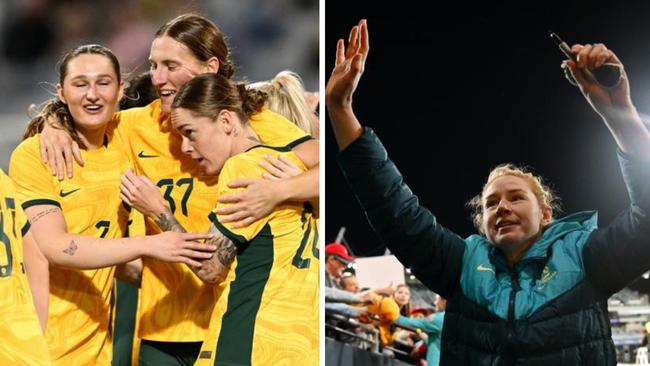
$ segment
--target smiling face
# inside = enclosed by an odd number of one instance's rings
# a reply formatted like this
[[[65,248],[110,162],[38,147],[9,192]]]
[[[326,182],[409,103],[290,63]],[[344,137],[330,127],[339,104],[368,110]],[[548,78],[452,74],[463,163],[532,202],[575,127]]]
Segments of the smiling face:
[[[175,108],[172,113],[172,123],[174,127],[182,137],[182,143],[181,148],[182,152],[190,156],[197,161],[207,175],[215,175],[219,173],[228,158],[232,156],[232,134],[233,130],[232,121],[228,120],[233,116],[227,115],[228,111],[221,111],[218,115],[215,120],[208,117],[197,116],[187,109],[183,108]]]
[[[552,211],[549,207],[542,208],[536,196],[533,192],[531,184],[524,178],[511,175],[505,175],[495,179],[485,190],[483,194],[483,221],[482,228],[489,242],[503,250],[507,257],[511,253],[523,253],[536,241],[541,237],[544,227],[551,223]]]
[[[57,92],[59,97],[68,107],[74,121],[75,128],[83,132],[103,128],[112,117],[116,110],[117,104],[122,96],[122,85],[112,63],[106,56],[98,54],[81,54],[68,61],[64,78],[62,84],[57,85]]]
[[[216,63],[216,71],[210,62],[204,63],[196,58],[188,47],[168,36],[164,35],[154,39],[151,47],[149,60],[151,65],[150,68],[152,82],[161,100],[161,108],[163,112],[168,113],[171,111],[171,105],[177,91],[191,79],[198,74],[206,72],[216,72],[218,69],[218,60]]]

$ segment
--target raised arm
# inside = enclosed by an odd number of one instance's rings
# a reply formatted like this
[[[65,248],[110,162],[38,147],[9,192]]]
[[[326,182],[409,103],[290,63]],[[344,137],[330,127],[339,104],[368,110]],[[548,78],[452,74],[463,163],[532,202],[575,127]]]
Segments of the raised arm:
[[[326,86],[326,105],[340,151],[344,149],[361,136],[363,129],[355,115],[352,106],[352,97],[357,87],[364,70],[369,50],[369,34],[366,20],[362,20],[358,25],[352,28],[349,38],[348,48],[346,51],[344,41],[339,38],[337,45],[335,66]]]
[[[620,151],[619,158],[622,173],[630,198],[630,206],[620,214],[607,226],[592,233],[583,248],[583,259],[586,273],[593,285],[601,289],[604,294],[611,294],[619,290],[646,271],[650,266],[650,246],[648,242],[650,235],[650,135],[631,100],[628,77],[621,62],[614,53],[601,44],[593,45],[573,45],[572,50],[578,57],[578,62],[566,61],[584,97],[608,127]],[[616,87],[609,89],[604,88],[583,74],[583,69],[594,70],[606,62],[619,65],[621,72],[621,81]]]
[[[405,266],[410,267],[415,275],[428,287],[446,297],[450,297],[458,287],[465,244],[463,240],[440,225],[430,211],[420,205],[417,198],[403,181],[402,177],[379,140],[369,128],[363,128],[355,116],[352,107],[352,96],[360,79],[368,53],[369,45],[368,29],[365,20],[351,30],[349,47],[346,52],[342,39],[338,42],[336,65],[326,87],[326,102],[330,118],[339,146],[343,150],[339,157],[339,162],[347,181],[365,212],[369,222],[382,240]]]
[[[154,221],[162,231],[169,232],[185,233],[186,231],[173,215],[168,205],[155,185],[147,177],[135,175],[130,169],[122,178],[121,191],[121,196],[124,201]],[[226,277],[237,252],[237,248],[232,240],[223,235],[213,224],[208,231],[209,237],[205,242],[216,250],[214,254],[199,261],[201,266],[186,263],[191,270],[204,282],[210,284],[217,284],[223,281]]]
[[[39,248],[50,264],[65,267],[82,269],[101,268],[131,261],[142,256],[148,256],[164,261],[185,263],[194,266],[201,266],[198,260],[211,257],[210,251],[214,250],[213,246],[201,244],[195,241],[212,238],[210,234],[166,233],[136,238],[106,239],[68,233],[64,215],[58,206],[44,204],[28,207],[25,211],[31,226],[30,230]]]

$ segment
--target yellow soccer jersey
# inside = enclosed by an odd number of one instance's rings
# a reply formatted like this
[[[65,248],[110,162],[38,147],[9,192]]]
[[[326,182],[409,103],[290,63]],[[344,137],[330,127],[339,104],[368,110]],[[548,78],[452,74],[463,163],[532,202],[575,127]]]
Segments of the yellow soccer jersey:
[[[22,142],[13,153],[10,162],[10,174],[16,184],[18,196],[24,209],[35,205],[49,204],[60,207],[65,218],[68,232],[104,238],[116,238],[124,236],[129,215],[119,196],[120,177],[131,165],[123,147],[107,133],[106,145],[98,149],[82,151],[85,167],[75,166],[74,177],[61,182],[51,174],[47,166],[41,162],[39,155],[39,135],[35,136]],[[110,365],[112,357],[112,342],[109,330],[110,320],[110,298],[115,267],[87,270],[78,270],[50,267],[50,298],[46,338],[53,362],[58,365]]]
[[[312,215],[312,207],[307,203],[285,203],[277,208],[268,216],[245,228],[232,229],[229,224],[221,224],[214,213],[210,213],[210,218],[218,229],[238,245],[238,252],[225,285],[224,291],[218,300],[208,334],[195,365],[318,365],[318,351],[319,284],[318,233],[317,224]],[[274,155],[278,152],[261,145],[227,160],[219,176],[219,195],[234,191],[227,187],[227,182],[233,179],[260,175],[264,171],[257,165],[264,154]],[[304,168],[294,154],[289,152],[285,155]]]
[[[0,295],[0,328],[2,332],[0,339],[0,365],[51,365],[48,351],[35,310],[32,297],[23,264],[22,236],[29,228],[23,211],[18,203],[12,181],[0,169]]]
[[[196,161],[181,152],[181,136],[173,129],[170,119],[161,114],[160,101],[156,100],[149,105],[120,112],[120,122],[115,134],[128,146],[138,174],[146,175],[161,191],[176,219],[188,232],[207,232],[210,226],[207,216],[216,203],[217,191],[217,176],[204,176]],[[209,324],[211,313],[219,292],[217,287],[206,285],[183,264],[172,264],[144,257],[139,310],[139,336],[143,339],[166,342],[191,342],[202,341]],[[257,115],[250,123],[262,141],[280,146],[295,145],[309,138],[305,133],[283,117],[266,110]],[[147,221],[147,233],[155,233],[159,231],[154,223]]]

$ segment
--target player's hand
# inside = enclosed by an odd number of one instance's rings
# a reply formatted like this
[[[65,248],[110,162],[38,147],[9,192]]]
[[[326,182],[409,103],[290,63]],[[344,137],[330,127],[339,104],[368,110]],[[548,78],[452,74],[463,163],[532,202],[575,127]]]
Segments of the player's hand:
[[[40,155],[44,163],[48,164],[52,175],[56,175],[59,180],[63,180],[66,172],[68,178],[72,178],[73,174],[73,158],[80,166],[84,165],[79,146],[65,130],[53,126],[61,125],[54,116],[47,116],[47,122],[43,123],[43,128],[40,134]]]
[[[218,197],[218,207],[215,212],[219,217],[220,223],[232,223],[231,227],[236,228],[245,227],[262,218],[269,214],[284,200],[279,193],[281,188],[278,184],[283,184],[279,181],[273,180],[246,178],[230,181],[227,186],[234,189],[241,188],[246,189],[236,192],[222,195]]]
[[[145,176],[137,176],[131,168],[121,177],[120,192],[120,196],[123,201],[132,207],[136,208],[141,213],[150,218],[155,219],[169,210],[168,203],[163,197],[158,188]]]
[[[216,245],[201,243],[197,241],[212,238],[215,234],[207,234],[183,233],[168,231],[152,236],[147,236],[148,240],[148,244],[145,253],[148,256],[160,260],[170,262],[184,263],[197,268],[201,267],[201,261],[211,258],[216,249]]]
[[[264,155],[264,160],[259,162],[259,165],[267,171],[267,173],[263,173],[262,177],[269,180],[276,180],[285,179],[302,174],[304,171],[302,170],[290,160],[283,155],[279,155],[277,158],[269,155]]]

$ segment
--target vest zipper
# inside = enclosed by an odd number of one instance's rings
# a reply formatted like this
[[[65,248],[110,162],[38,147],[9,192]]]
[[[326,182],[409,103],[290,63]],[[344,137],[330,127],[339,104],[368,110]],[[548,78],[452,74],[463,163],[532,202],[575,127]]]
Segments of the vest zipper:
[[[521,289],[518,280],[518,273],[511,270],[510,273],[511,278],[512,288],[509,299],[508,316],[508,326],[507,341],[508,347],[507,364],[514,365],[516,360],[514,352],[515,348],[514,346],[515,338],[514,330],[515,312],[515,305],[516,293]]]

